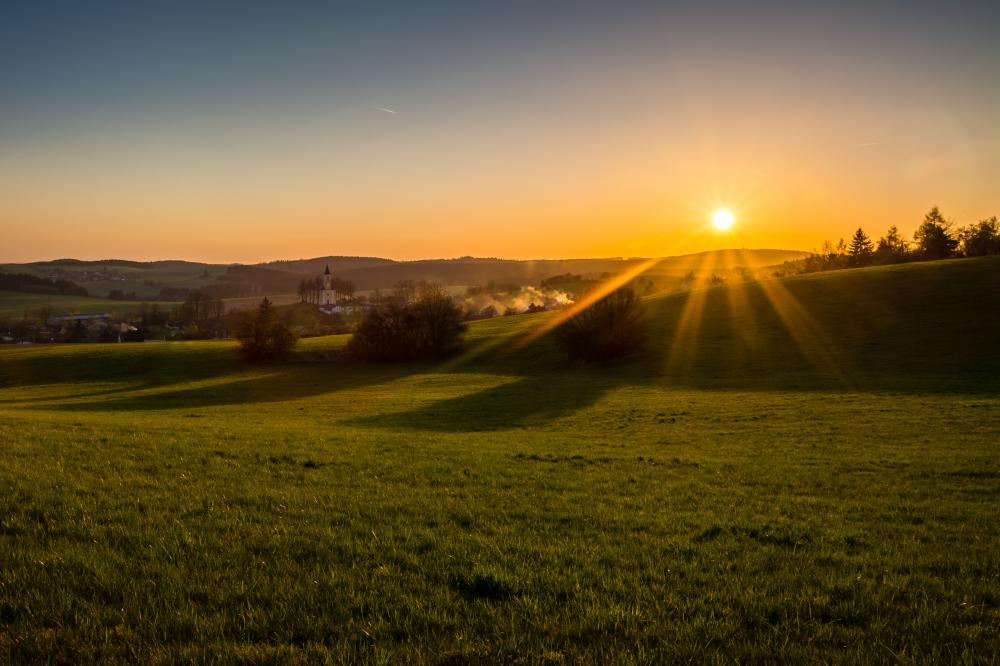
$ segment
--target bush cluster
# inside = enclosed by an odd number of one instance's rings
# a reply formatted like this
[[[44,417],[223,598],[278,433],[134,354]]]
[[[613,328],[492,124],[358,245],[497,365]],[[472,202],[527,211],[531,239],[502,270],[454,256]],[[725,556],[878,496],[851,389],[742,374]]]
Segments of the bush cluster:
[[[559,344],[571,357],[587,361],[607,360],[627,355],[642,348],[646,340],[648,325],[641,299],[630,288],[620,288],[570,318],[556,329],[556,337]]]
[[[278,319],[269,299],[264,298],[256,314],[245,321],[236,336],[240,344],[242,356],[248,360],[255,361],[278,360],[287,358],[297,342],[297,337],[290,327]]]
[[[358,359],[373,361],[408,361],[420,359],[441,359],[457,353],[461,348],[463,334],[467,328],[460,308],[445,294],[436,293],[425,295],[414,301],[391,302],[369,311],[357,328],[348,345],[348,351]]]

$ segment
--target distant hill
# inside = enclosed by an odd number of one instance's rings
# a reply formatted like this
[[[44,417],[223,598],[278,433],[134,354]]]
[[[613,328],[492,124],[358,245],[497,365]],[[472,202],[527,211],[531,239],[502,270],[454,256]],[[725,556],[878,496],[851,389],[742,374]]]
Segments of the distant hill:
[[[137,298],[148,300],[159,299],[162,290],[179,290],[200,288],[223,280],[229,266],[176,260],[143,262],[115,259],[88,261],[73,259],[59,259],[50,261],[0,265],[0,273],[25,273],[50,280],[66,280],[85,288],[89,294],[95,297],[106,297],[111,290],[136,293]]]
[[[489,282],[535,285],[552,276],[570,273],[593,278],[622,271],[645,259],[638,258],[598,258],[517,260],[469,257],[404,261],[372,257],[324,256],[307,259],[279,260],[252,265],[230,264],[213,264],[175,260],[143,262],[120,259],[94,260],[61,259],[21,264],[0,265],[0,272],[29,274],[50,280],[66,280],[82,286],[94,297],[105,297],[112,290],[134,293],[141,300],[176,299],[185,289],[210,288],[211,293],[228,297],[295,293],[300,278],[320,275],[328,265],[334,276],[353,282],[358,290],[390,289],[402,280],[427,281],[448,286],[485,284]],[[756,250],[721,250],[664,258],[649,271],[654,275],[681,275],[691,270],[698,272],[723,271],[741,267],[758,268],[802,257],[806,252],[772,249]]]
[[[484,284],[492,280],[499,283],[536,284],[547,277],[568,272],[591,274],[614,273],[625,269],[640,260],[604,259],[551,260],[512,260],[464,258],[447,260],[419,260],[341,271],[332,270],[337,276],[352,281],[358,289],[390,288],[403,280],[423,280],[444,285],[471,285]]]
[[[664,258],[650,271],[654,273],[664,271],[691,270],[700,271],[729,270],[741,268],[757,269],[780,264],[784,262],[801,258],[807,256],[808,252],[776,249],[725,249],[723,250],[708,251]]]
[[[235,265],[229,267],[224,280],[220,286],[244,287],[223,295],[229,296],[270,295],[296,293],[300,282],[304,275],[283,270],[275,270],[258,266]]]
[[[402,262],[364,258],[329,257],[295,262],[275,262],[259,265],[268,268],[273,266],[298,272],[306,268],[314,275],[322,272],[327,264],[337,277],[349,280],[360,290],[390,288],[403,280],[421,280],[448,285],[476,285],[490,282],[536,285],[544,279],[560,274],[571,273],[592,277],[617,273],[645,260],[641,258],[600,258],[515,260],[470,257],[408,261]],[[773,265],[805,256],[806,252],[772,249],[757,250],[732,250],[712,251],[665,258],[649,271],[655,274],[681,274],[691,270],[729,270],[742,267],[757,268]]]
[[[174,269],[186,267],[200,267],[208,264],[181,260],[161,260],[146,262],[118,259],[84,260],[65,258],[53,260],[36,262],[25,264],[25,266],[46,267],[91,268],[127,268],[148,270],[157,269]]]
[[[398,262],[389,259],[370,257],[326,256],[308,259],[286,260],[279,260],[257,264],[258,267],[291,272],[311,277],[323,273],[328,265],[332,272],[337,272],[391,265]]]

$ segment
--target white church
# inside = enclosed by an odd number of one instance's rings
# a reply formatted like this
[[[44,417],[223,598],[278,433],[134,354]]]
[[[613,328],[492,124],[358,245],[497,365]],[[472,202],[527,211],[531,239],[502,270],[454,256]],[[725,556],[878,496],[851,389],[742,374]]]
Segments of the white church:
[[[337,299],[337,292],[333,289],[332,282],[332,278],[328,264],[322,277],[322,288],[319,294],[319,304],[321,308],[331,307],[336,305]]]
[[[330,272],[328,264],[318,280],[310,281],[313,285],[310,299],[316,297],[316,301],[309,300],[317,305],[320,311],[327,314],[348,313],[368,310],[369,306],[362,304],[351,303],[351,291],[339,292],[334,288],[334,279]]]

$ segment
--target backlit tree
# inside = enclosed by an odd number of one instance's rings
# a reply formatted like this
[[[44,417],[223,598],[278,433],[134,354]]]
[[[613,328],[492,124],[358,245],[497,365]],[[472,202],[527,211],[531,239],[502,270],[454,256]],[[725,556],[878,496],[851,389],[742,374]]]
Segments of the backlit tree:
[[[873,244],[867,234],[859,227],[852,238],[848,250],[848,256],[850,265],[855,267],[871,265],[874,252]]]

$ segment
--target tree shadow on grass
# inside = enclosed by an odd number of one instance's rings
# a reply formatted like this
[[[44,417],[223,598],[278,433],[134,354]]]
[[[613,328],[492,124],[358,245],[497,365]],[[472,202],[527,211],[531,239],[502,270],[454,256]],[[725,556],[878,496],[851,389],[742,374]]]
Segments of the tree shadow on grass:
[[[157,384],[149,383],[136,383],[107,389],[100,389],[89,391],[80,391],[72,393],[34,396],[26,398],[8,398],[0,399],[0,406],[10,406],[26,404],[55,402],[85,398],[94,398],[138,391],[154,388]]]
[[[432,403],[411,411],[372,415],[341,422],[348,426],[443,432],[477,432],[541,426],[559,418],[571,416],[580,410],[593,404],[606,392],[615,386],[625,383],[626,379],[613,377],[597,378],[588,372],[586,380],[578,374],[564,372],[521,377],[486,389]]]
[[[80,345],[66,344],[34,346],[16,354],[4,355],[0,376],[0,388],[14,388],[62,383],[115,382],[131,382],[137,384],[158,385],[181,381],[192,381],[234,372],[242,368],[233,346],[219,343],[146,343],[141,345],[95,344]]]
[[[36,405],[30,409],[53,411],[84,412],[89,411],[106,412],[155,411],[188,409],[291,401],[398,380],[408,374],[397,369],[328,364],[291,364],[257,368],[257,374],[228,377],[200,386],[189,387],[188,382],[152,384],[133,389],[151,391],[118,398]]]

